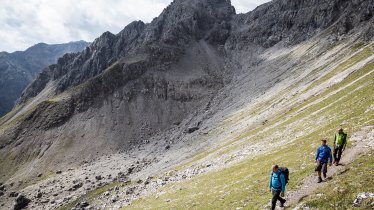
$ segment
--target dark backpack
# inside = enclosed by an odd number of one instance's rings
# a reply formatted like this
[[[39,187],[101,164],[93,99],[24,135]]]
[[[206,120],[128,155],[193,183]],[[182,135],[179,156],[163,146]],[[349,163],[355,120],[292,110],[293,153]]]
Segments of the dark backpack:
[[[280,172],[278,177],[280,182],[281,182],[280,178],[280,174],[283,174],[285,178],[285,185],[287,185],[289,181],[289,171],[287,167],[279,167],[279,169],[278,169]]]

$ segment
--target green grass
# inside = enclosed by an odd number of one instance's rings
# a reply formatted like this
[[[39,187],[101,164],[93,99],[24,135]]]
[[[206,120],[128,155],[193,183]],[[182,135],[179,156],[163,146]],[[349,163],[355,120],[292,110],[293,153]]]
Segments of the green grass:
[[[253,160],[249,160],[225,170],[204,175],[193,179],[193,180],[180,183],[162,190],[167,193],[159,197],[152,197],[144,200],[142,199],[132,205],[131,208],[146,208],[151,207],[155,209],[171,208],[182,209],[186,208],[209,209],[218,209],[223,206],[228,209],[234,209],[237,207],[244,207],[250,209],[256,209],[260,208],[268,202],[269,198],[265,192],[267,179],[266,175],[271,165],[277,163],[287,166],[293,171],[289,189],[295,188],[301,181],[305,177],[311,173],[313,166],[310,160],[313,160],[313,153],[318,143],[320,138],[324,137],[329,133],[333,133],[340,121],[340,119],[334,123],[319,130],[313,133],[308,136],[298,140],[275,153],[262,156]],[[354,116],[350,115],[349,116],[354,124]],[[354,126],[349,130],[355,131]],[[170,198],[171,202],[164,202]],[[301,170],[294,170],[299,168],[304,168]],[[363,119],[362,123],[368,122]]]
[[[351,49],[354,53],[355,52],[363,48],[366,44],[365,42],[359,42],[355,44],[351,47]]]
[[[316,191],[313,195],[308,197],[304,199],[304,203],[309,207],[313,209],[333,209],[337,210],[354,209],[374,209],[374,199],[365,199],[359,208],[353,208],[352,205],[353,202],[359,193],[365,192],[374,193],[374,178],[373,174],[374,158],[373,159],[374,153],[372,149],[368,154],[364,155],[356,160],[351,164],[347,166],[347,171],[344,173],[337,176],[323,188]]]
[[[304,129],[313,127],[314,119],[317,119],[322,116],[326,118],[326,122],[321,123],[332,123],[338,127],[341,123],[346,121],[351,118],[354,119],[354,115],[359,113],[362,114],[374,103],[372,95],[372,87],[374,79],[374,61],[366,65],[362,68],[349,76],[342,82],[332,87],[319,96],[314,98],[295,108],[290,112],[283,114],[279,114],[279,117],[272,119],[267,126],[271,128],[264,132],[263,130],[264,126],[260,126],[247,132],[242,134],[232,141],[224,144],[220,152],[222,154],[226,154],[230,151],[237,149],[243,145],[243,144],[254,143],[264,140],[273,133],[282,130],[291,130],[291,133],[296,133]],[[339,91],[339,88],[346,86],[351,82],[369,73],[370,74],[362,78],[352,85]],[[251,137],[248,141],[232,146],[230,145],[234,142],[247,137]],[[334,91],[338,91],[331,96],[326,98],[318,103],[311,105],[310,104],[323,97],[334,92]],[[346,124],[349,130],[354,123]],[[289,129],[289,124],[298,124]],[[360,125],[364,125],[366,122],[356,122]],[[369,119],[371,115],[368,115],[362,119]],[[278,126],[270,127],[272,126],[280,122],[282,123]],[[367,85],[360,89],[360,86],[365,84]],[[368,100],[360,100],[360,98],[364,98]],[[300,127],[300,121],[304,122]],[[202,159],[201,155],[198,159]],[[362,115],[359,115],[361,120]]]
[[[319,142],[321,131],[317,131],[308,136],[298,140],[292,144],[282,148],[270,154],[266,154],[252,159],[246,160],[229,168],[216,172],[211,172],[194,178],[190,180],[181,182],[165,188],[159,192],[167,192],[159,197],[153,196],[144,199],[140,199],[127,208],[134,209],[141,209],[145,208],[158,209],[222,209],[223,205],[225,209],[235,209],[238,207],[244,207],[247,209],[258,209],[263,207],[269,200],[271,196],[267,191],[267,186],[271,165],[275,163],[286,166],[291,170],[291,178],[287,190],[293,189],[298,186],[305,176],[309,175],[312,170],[313,166],[312,160],[314,151]],[[304,148],[301,152],[299,148]]]
[[[278,113],[275,118],[269,119],[269,122],[266,126],[270,130],[264,131],[264,126],[252,127],[242,133],[235,135],[231,141],[228,141],[216,149],[202,152],[194,157],[194,158],[182,166],[177,167],[176,169],[182,169],[190,166],[200,160],[215,152],[217,157],[222,154],[226,154],[233,150],[237,149],[244,144],[260,142],[265,139],[273,133],[282,130],[289,129],[287,125],[294,124],[300,121],[304,122],[301,127],[295,125],[291,133],[296,133],[306,128],[314,127],[313,122],[321,116],[327,116],[326,123],[331,123],[338,127],[342,123],[350,121],[342,117],[350,113],[349,117],[353,117],[359,113],[360,118],[369,106],[374,103],[372,95],[372,88],[374,77],[374,61],[371,61],[360,69],[354,72],[341,82],[331,87],[323,92],[319,95],[311,98],[303,103],[296,106],[291,110],[283,113]],[[358,126],[370,124],[370,115],[362,119],[368,119],[368,122],[357,122]],[[353,123],[347,123],[347,129],[352,130]],[[246,142],[235,144],[234,143],[248,137]],[[359,80],[355,84],[350,85],[351,81]],[[353,61],[349,59],[346,63],[349,61],[350,65],[354,65]],[[231,117],[237,122],[238,116]],[[362,59],[352,59],[357,63]],[[367,85],[362,89],[358,89],[361,85]],[[318,103],[314,103],[322,98],[326,98]],[[281,122],[281,126],[274,126],[275,124]],[[239,112],[239,116],[246,112]],[[331,96],[327,97],[331,93],[336,93]],[[341,90],[338,90],[343,87],[348,87]],[[363,57],[356,55],[352,57]],[[370,74],[364,77],[362,76],[366,74]],[[363,98],[368,100],[359,100]]]
[[[374,62],[372,61],[346,78],[341,82],[299,105],[290,111],[284,113],[273,119],[269,119],[268,130],[264,131],[262,126],[257,127],[238,135],[236,139],[226,143],[223,147],[213,150],[217,157],[223,154],[228,154],[244,145],[267,140],[272,133],[288,129],[289,133],[294,133],[305,130],[305,134],[298,138],[283,136],[283,138],[289,138],[289,143],[269,153],[249,159],[225,169],[204,174],[182,182],[169,185],[159,190],[160,196],[154,195],[136,200],[128,209],[141,209],[145,208],[156,209],[233,209],[240,207],[247,209],[257,209],[262,208],[268,203],[270,196],[266,191],[268,176],[271,165],[275,163],[287,166],[291,171],[291,178],[288,190],[296,188],[306,176],[312,173],[313,165],[312,161],[315,149],[318,145],[321,138],[332,137],[335,129],[342,124],[350,134],[359,130],[365,126],[374,125],[374,110],[367,111],[374,102],[373,88],[374,84]],[[213,153],[212,151],[201,153],[186,165],[191,165]],[[354,61],[350,61],[348,65],[354,65]],[[242,138],[249,138],[250,139],[242,142]],[[362,58],[353,60],[359,62]],[[235,140],[239,143],[232,145]]]

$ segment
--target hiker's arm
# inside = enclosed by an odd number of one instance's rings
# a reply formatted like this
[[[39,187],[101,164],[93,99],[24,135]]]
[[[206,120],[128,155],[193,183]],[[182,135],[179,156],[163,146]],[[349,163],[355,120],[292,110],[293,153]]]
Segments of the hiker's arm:
[[[319,154],[319,149],[318,147],[316,153],[315,157],[315,161],[317,161]]]
[[[272,182],[272,175],[270,173],[269,186],[268,184],[268,189],[271,190]]]
[[[283,173],[280,175],[280,178],[282,187],[281,192],[284,193],[285,189],[285,177]]]
[[[268,187],[268,191],[271,192],[272,178],[271,174],[270,177]]]
[[[330,148],[329,155],[330,167],[332,165],[332,161],[333,157],[332,156],[332,152]]]

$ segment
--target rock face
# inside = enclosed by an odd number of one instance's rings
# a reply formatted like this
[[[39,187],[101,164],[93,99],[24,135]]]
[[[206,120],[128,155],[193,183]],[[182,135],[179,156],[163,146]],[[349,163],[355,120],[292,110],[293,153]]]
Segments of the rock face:
[[[83,50],[88,44],[87,42],[81,41],[62,44],[51,45],[40,43],[31,47],[24,51],[19,51],[12,53],[0,52],[0,118],[14,106],[15,102],[20,96],[22,92],[31,81],[35,79],[42,70],[44,68],[51,64],[55,63],[57,59],[66,53],[77,52]]]
[[[363,27],[373,23],[373,1],[365,0],[352,1],[340,0],[325,1],[321,0],[306,1],[276,0],[261,6],[249,13],[237,15],[229,0],[176,0],[148,25],[140,21],[129,24],[117,35],[106,32],[81,52],[64,55],[57,63],[44,69],[36,79],[22,94],[14,114],[0,121],[4,129],[0,134],[0,159],[7,163],[0,166],[1,171],[6,171],[10,173],[13,165],[38,159],[38,166],[51,168],[63,164],[80,164],[75,161],[87,157],[93,158],[116,151],[129,151],[143,143],[157,141],[171,142],[184,133],[192,135],[204,127],[200,120],[207,117],[209,113],[220,110],[210,108],[213,99],[221,94],[221,90],[227,88],[234,77],[240,77],[240,73],[248,63],[261,62],[257,54],[275,45],[292,46],[323,31],[330,30],[333,39],[361,26],[366,29],[362,33],[362,40],[372,36],[372,27]],[[166,139],[162,134],[175,128],[174,139]]]

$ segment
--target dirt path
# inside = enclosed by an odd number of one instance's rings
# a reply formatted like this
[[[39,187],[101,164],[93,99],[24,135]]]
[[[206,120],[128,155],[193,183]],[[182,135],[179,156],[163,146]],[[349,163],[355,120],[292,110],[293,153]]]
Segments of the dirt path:
[[[305,178],[301,187],[300,187],[295,191],[291,191],[286,193],[286,197],[287,201],[286,206],[291,206],[298,203],[304,198],[314,193],[316,189],[323,187],[327,184],[327,182],[334,178],[337,174],[341,173],[345,170],[347,165],[351,163],[361,155],[367,152],[374,147],[374,131],[373,127],[365,127],[360,131],[352,135],[350,142],[352,143],[352,147],[344,151],[342,157],[341,161],[341,165],[328,167],[327,181],[321,183],[317,183],[317,175],[313,174]],[[294,209],[298,209],[297,207]]]

